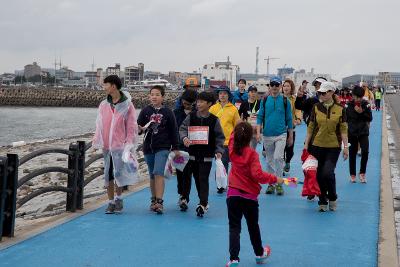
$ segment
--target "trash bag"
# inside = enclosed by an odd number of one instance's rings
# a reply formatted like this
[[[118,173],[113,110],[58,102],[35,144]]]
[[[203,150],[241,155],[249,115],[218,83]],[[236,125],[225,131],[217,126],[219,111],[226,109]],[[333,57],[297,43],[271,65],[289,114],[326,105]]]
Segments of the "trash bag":
[[[303,163],[302,167],[304,175],[304,182],[302,192],[302,196],[313,196],[317,195],[318,196],[321,194],[319,186],[317,179],[317,171],[318,163],[317,159],[313,156],[305,149],[304,149],[302,154],[301,159]]]
[[[164,177],[168,179],[171,178],[174,172],[174,169],[172,163],[173,163],[173,159],[175,155],[173,152],[170,152],[168,156],[168,157],[164,170]]]
[[[215,175],[217,186],[217,188],[227,188],[227,173],[225,168],[221,159],[216,159],[215,164],[216,162],[216,170]]]

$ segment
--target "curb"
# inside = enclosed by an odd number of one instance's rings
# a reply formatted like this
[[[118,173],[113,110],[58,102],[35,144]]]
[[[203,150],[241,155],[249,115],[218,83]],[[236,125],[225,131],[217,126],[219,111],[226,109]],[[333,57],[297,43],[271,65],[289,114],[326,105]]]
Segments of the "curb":
[[[388,137],[388,132],[386,122],[386,114],[387,106],[385,103],[382,116],[382,145],[381,168],[380,202],[379,238],[378,243],[378,267],[399,267],[398,262],[397,241],[395,225],[394,209],[393,200],[392,184],[390,172]]]

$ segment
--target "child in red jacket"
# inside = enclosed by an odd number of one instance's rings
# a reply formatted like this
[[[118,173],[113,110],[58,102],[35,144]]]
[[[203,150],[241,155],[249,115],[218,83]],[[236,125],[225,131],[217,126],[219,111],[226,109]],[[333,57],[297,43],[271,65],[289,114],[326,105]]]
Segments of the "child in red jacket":
[[[256,256],[256,263],[260,264],[264,263],[270,254],[270,246],[263,248],[261,238],[258,222],[259,212],[257,199],[261,189],[260,184],[275,183],[283,184],[283,179],[262,171],[258,153],[250,146],[253,134],[253,127],[247,122],[242,122],[237,124],[230,138],[229,147],[229,156],[231,160],[232,167],[229,176],[229,186],[227,194],[227,201],[229,225],[229,241],[230,261],[225,265],[228,267],[238,266],[239,261],[241,221],[243,214],[246,220],[253,249]]]

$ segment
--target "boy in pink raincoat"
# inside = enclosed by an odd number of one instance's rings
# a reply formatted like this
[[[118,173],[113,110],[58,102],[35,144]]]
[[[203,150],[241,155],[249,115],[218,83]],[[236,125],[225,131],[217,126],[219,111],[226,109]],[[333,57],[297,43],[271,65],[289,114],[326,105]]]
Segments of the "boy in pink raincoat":
[[[107,98],[100,103],[97,117],[95,134],[93,140],[93,147],[96,149],[102,149],[104,156],[104,173],[105,185],[109,199],[109,203],[105,213],[110,214],[122,212],[123,206],[123,201],[121,197],[123,186],[135,184],[137,177],[137,170],[138,164],[135,156],[134,145],[136,143],[138,131],[136,120],[136,111],[131,101],[131,97],[128,92],[120,91],[122,85],[121,81],[117,75],[110,75],[104,79],[104,83],[103,87],[107,94]],[[116,186],[116,195],[114,198],[114,183]]]

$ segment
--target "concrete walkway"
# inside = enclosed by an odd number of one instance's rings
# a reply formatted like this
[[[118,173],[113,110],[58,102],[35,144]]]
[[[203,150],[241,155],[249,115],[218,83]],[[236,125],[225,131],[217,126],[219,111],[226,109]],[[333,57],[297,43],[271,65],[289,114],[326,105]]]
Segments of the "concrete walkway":
[[[125,198],[125,212],[121,215],[104,215],[104,207],[56,227],[21,243],[0,251],[0,266],[7,266],[149,266],[172,266],[176,267],[201,266],[224,266],[229,257],[228,248],[228,225],[225,195],[221,196],[216,193],[214,180],[210,178],[210,210],[203,219],[197,218],[194,211],[197,200],[194,187],[189,209],[187,213],[180,212],[176,206],[177,198],[175,179],[167,182],[165,200],[165,215],[158,216],[148,211],[150,193],[148,188]],[[381,114],[374,112],[374,119],[371,125],[370,154],[367,172],[368,184],[349,184],[348,161],[339,160],[336,175],[339,200],[337,212],[320,213],[316,211],[317,202],[308,202],[300,196],[301,188],[285,188],[285,196],[281,196],[261,194],[259,199],[260,209],[260,224],[263,242],[271,245],[272,253],[267,266],[353,266],[377,266],[377,251],[379,227],[379,196],[381,167]],[[245,223],[242,221],[243,228],[241,242],[241,266],[256,266]],[[300,156],[305,136],[305,125],[298,127],[295,154],[292,164],[292,175],[303,179],[301,168]]]

